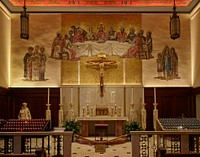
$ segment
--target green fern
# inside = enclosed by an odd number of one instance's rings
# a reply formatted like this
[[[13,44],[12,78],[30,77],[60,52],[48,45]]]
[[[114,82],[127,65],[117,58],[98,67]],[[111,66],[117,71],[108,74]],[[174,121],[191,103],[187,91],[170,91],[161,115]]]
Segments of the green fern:
[[[67,131],[71,131],[75,134],[78,134],[79,136],[80,132],[80,126],[81,128],[80,122],[76,121],[66,121],[63,127],[65,127],[66,132]]]

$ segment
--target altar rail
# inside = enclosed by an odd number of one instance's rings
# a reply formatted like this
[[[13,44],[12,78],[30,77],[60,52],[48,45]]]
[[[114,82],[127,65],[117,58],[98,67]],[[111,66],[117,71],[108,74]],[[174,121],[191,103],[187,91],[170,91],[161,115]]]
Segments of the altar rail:
[[[156,156],[157,157],[199,157],[200,155],[200,153],[167,153],[165,148],[158,148],[158,150]]]
[[[159,147],[165,148],[167,153],[175,153],[179,154],[184,153],[199,153],[200,151],[200,131],[185,130],[182,130],[178,131],[131,131],[132,152],[132,157],[156,157],[156,154]]]
[[[48,155],[52,155],[59,156],[63,155],[65,157],[71,157],[71,147],[72,137],[73,133],[69,131],[60,132],[56,131],[45,131],[41,132],[0,132],[0,154],[34,154],[36,150],[36,149],[41,148],[45,150]]]

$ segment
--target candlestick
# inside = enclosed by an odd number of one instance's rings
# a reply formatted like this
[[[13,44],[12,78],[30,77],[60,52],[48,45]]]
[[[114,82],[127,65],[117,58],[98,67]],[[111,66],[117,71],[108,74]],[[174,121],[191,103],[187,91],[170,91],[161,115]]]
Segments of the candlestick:
[[[156,88],[154,86],[154,103],[156,103]]]
[[[47,100],[47,104],[49,104],[50,94],[50,89],[48,87],[48,93]]]
[[[62,104],[62,88],[60,88],[60,104]]]
[[[131,104],[133,104],[133,88],[132,86],[131,95]]]
[[[73,103],[73,88],[71,86],[71,103]]]
[[[142,92],[142,103],[146,102],[145,101],[144,90],[144,89],[143,87]]]

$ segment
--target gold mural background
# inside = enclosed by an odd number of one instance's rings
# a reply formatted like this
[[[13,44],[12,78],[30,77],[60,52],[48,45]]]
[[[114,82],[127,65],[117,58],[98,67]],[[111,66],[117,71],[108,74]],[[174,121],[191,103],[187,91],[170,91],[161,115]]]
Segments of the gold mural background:
[[[142,61],[138,59],[133,58],[127,59],[121,58],[117,56],[107,56],[107,59],[116,61],[118,64],[116,69],[114,68],[105,70],[104,81],[105,84],[110,85],[114,84],[117,85],[125,85],[129,84],[134,85],[141,85],[142,83]],[[64,85],[98,85],[100,80],[99,79],[99,70],[95,69],[93,69],[87,66],[87,61],[92,60],[98,59],[98,57],[96,56],[91,56],[89,57],[82,57],[79,62],[75,61],[71,61],[63,60],[61,66],[62,71],[61,72],[61,84]]]
[[[71,26],[80,27],[86,31],[88,31],[89,27],[93,27],[93,31],[96,32],[98,31],[98,25],[102,23],[105,27],[105,32],[109,32],[109,27],[112,26],[116,32],[119,32],[121,27],[124,27],[127,33],[129,32],[130,28],[134,28],[135,32],[138,32],[141,28],[142,21],[141,18],[141,14],[91,14],[75,14],[62,14],[61,18],[62,34],[68,34]],[[88,60],[98,59],[97,55],[88,57],[86,55],[85,57],[81,57],[79,62],[77,61],[69,61],[63,60],[61,66],[61,85],[88,85],[95,84],[93,85],[99,84],[99,70],[93,69],[86,66]],[[110,84],[108,85],[117,84],[142,84],[142,62],[139,60],[134,58],[128,59],[124,59],[117,56],[107,56],[107,59],[117,61],[118,65],[116,69],[106,69],[104,79],[105,84]]]
[[[80,27],[85,30],[88,31],[89,27],[92,26],[95,33],[99,29],[97,28],[100,23],[104,23],[103,24],[105,27],[105,32],[108,32],[109,27],[112,26],[113,26],[114,30],[118,32],[122,26],[123,26],[128,33],[130,28],[134,28],[136,32],[140,30],[142,25],[141,14],[107,14],[109,13],[101,14],[86,14],[82,13],[80,14],[63,14],[61,15],[61,19],[62,33],[64,34],[68,34],[71,27],[72,26]]]

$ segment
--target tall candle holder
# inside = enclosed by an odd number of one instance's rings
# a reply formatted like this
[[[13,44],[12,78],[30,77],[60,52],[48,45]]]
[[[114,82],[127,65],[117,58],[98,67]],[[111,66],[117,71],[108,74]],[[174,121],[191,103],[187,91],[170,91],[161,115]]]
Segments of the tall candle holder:
[[[136,122],[137,120],[137,114],[135,108],[135,104],[133,103],[129,105],[131,106],[129,118],[130,122]]]
[[[94,115],[94,108],[92,106],[90,111],[91,113],[92,118]]]
[[[114,110],[114,116],[117,117],[118,116],[117,111],[117,105],[115,103]]]
[[[145,107],[146,103],[141,103],[141,125],[143,130],[147,129],[146,128],[146,111]]]
[[[83,105],[82,110],[82,117],[85,117],[85,107]]]
[[[52,104],[46,104],[47,107],[46,112],[46,120],[51,120],[51,114],[50,105]]]
[[[89,105],[87,103],[86,110],[86,117],[89,117],[90,115]]]
[[[111,112],[110,116],[113,117],[114,113],[114,108],[112,104],[111,108]]]
[[[59,104],[60,107],[58,115],[59,115],[58,120],[58,126],[61,127],[63,126],[63,121],[64,123],[63,116],[63,107],[62,109],[63,104]]]
[[[153,122],[154,130],[158,129],[157,128],[157,123],[158,115],[158,111],[157,107],[158,103],[153,103],[154,107],[153,114]]]
[[[118,109],[118,116],[121,117],[121,106],[119,106]]]
[[[73,104],[71,102],[70,104],[69,117],[69,121],[73,121],[75,119],[75,115],[73,107]]]

